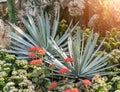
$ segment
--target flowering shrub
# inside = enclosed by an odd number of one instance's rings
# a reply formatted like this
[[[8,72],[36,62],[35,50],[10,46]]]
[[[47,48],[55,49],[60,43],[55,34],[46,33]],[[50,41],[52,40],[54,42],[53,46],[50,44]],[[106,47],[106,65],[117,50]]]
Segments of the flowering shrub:
[[[34,56],[36,55],[34,54],[44,56],[46,53],[43,49],[37,46],[35,46],[28,49],[29,52],[32,52],[32,54],[28,54],[29,57],[31,55]]]
[[[15,56],[13,55],[8,54],[3,52],[0,52],[0,91],[7,92],[11,91],[14,92],[35,92],[39,90],[41,92],[46,89],[47,91],[47,87],[50,83],[50,80],[44,76],[47,75],[49,72],[42,66],[41,65],[43,64],[42,60],[38,59],[40,60],[32,60],[29,65],[28,61],[24,60],[17,60]]]
[[[101,76],[97,74],[93,77],[92,81],[93,85],[91,86],[93,87],[90,92],[102,92],[100,91],[106,92],[110,92],[108,90],[106,80],[107,82],[107,77],[101,77]]]
[[[57,85],[57,82],[52,82],[50,86],[48,88],[49,91],[54,89]]]
[[[63,68],[59,70],[60,75],[61,74],[64,74],[69,72],[69,69],[67,68]]]
[[[91,83],[90,80],[84,79],[86,80],[82,80],[83,85],[87,88],[89,87]]]
[[[30,92],[35,92],[34,89],[35,91],[35,87],[30,79],[29,79],[31,76],[30,72],[28,72],[29,68],[29,65],[27,61],[25,60],[16,60],[16,57],[13,55],[8,54],[1,52],[0,53],[0,91],[7,92],[11,91],[14,92],[24,91],[25,92],[29,91]]]
[[[23,60],[16,60],[16,57],[13,55],[8,54],[1,52],[0,53],[0,91],[6,92],[13,91],[17,91],[15,92],[21,91],[28,92],[26,91],[33,92],[37,92],[35,91],[44,92],[42,91],[49,92],[88,92],[97,92],[101,91],[106,92],[119,92],[120,88],[120,77],[118,76],[116,76],[102,77],[98,74],[93,77],[91,81],[87,79],[80,81],[78,81],[74,83],[74,80],[72,79],[62,78],[56,81],[52,81],[48,75],[51,73],[50,72],[50,71],[45,68],[43,64],[42,67],[40,62],[40,67],[38,62],[37,64],[29,65],[29,63],[27,61]],[[50,66],[49,69],[54,69],[55,65],[53,64],[48,65]],[[69,69],[62,71],[62,74],[69,72]],[[37,61],[39,62],[39,60]],[[87,90],[86,88],[87,86]],[[48,79],[47,77],[48,76]]]
[[[65,92],[79,92],[78,88],[72,88],[70,89],[63,91]]]
[[[74,62],[74,59],[70,57],[66,57],[68,58],[65,58],[65,62]]]
[[[43,64],[42,60],[38,59],[39,60],[33,60],[29,63],[32,65],[42,65]]]
[[[109,83],[108,81],[107,85],[109,89],[109,92],[114,92],[112,91],[119,92],[120,88],[120,76],[116,75],[118,76],[113,76],[111,77]]]
[[[116,49],[120,49],[120,31],[118,29],[114,28],[111,30],[106,32],[106,40],[103,45],[103,47],[107,50],[105,51],[110,52],[112,50]]]

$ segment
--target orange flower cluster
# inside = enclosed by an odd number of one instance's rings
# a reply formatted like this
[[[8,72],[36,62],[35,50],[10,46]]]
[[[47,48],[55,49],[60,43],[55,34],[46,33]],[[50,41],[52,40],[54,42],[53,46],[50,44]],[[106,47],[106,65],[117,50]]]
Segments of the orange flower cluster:
[[[86,79],[84,80],[82,80],[82,82],[87,89],[91,84],[90,80]]]
[[[63,91],[65,92],[79,92],[78,88],[72,88],[70,89]]]
[[[29,52],[36,52],[42,56],[44,56],[46,53],[43,49],[37,46],[35,46],[28,49]]]
[[[57,85],[57,82],[52,82],[50,86],[48,88],[49,91],[53,90]]]
[[[66,62],[74,62],[74,59],[70,57],[68,57],[63,60]]]
[[[59,70],[60,75],[61,74],[64,74],[70,71],[69,70],[68,68],[63,68]]]
[[[42,65],[43,64],[42,60],[38,59],[39,60],[33,60],[29,63],[32,65]]]

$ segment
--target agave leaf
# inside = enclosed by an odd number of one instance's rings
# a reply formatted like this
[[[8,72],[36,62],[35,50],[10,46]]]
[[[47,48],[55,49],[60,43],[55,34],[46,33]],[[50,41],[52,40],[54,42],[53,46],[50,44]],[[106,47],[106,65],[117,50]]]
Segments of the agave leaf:
[[[47,33],[46,32],[47,37],[47,41],[50,39],[50,25],[47,13],[45,14],[46,26],[46,31]],[[47,43],[47,49],[49,47],[49,43],[47,42],[46,45]]]
[[[111,74],[119,74],[119,72],[100,72],[100,75],[103,76]]]
[[[16,43],[16,41],[11,40],[9,41],[14,47],[18,47],[22,49],[26,49],[24,50],[28,49],[26,46],[19,43]]]
[[[102,68],[98,70],[95,71],[98,72],[104,71],[111,68],[119,65],[120,64],[116,64],[116,65],[109,66]]]
[[[25,60],[28,59],[26,60],[30,59],[26,56],[20,56],[16,58],[20,60],[21,59]]]
[[[89,69],[90,70],[85,72],[86,74],[91,73],[97,72],[95,71],[102,68],[104,68],[107,64],[108,63],[104,63],[100,64],[95,66],[96,67],[92,67]]]
[[[16,54],[28,55],[28,52],[24,51],[23,53],[22,51],[20,52],[12,50],[1,50],[1,51],[9,53]]]
[[[58,23],[59,19],[59,12],[55,17],[53,26],[52,31],[53,29],[52,35],[52,37],[54,40],[57,32],[57,29],[59,22]]]
[[[15,40],[16,41],[17,41],[22,44],[29,47],[35,46],[33,45],[27,41],[25,40],[21,37],[11,31],[7,31],[11,36],[11,38]]]
[[[70,57],[73,57],[73,45],[71,35],[70,35],[68,39],[68,46]]]
[[[45,29],[44,20],[43,22],[42,17],[39,16],[38,19],[38,25],[40,33],[42,37],[43,43],[44,41],[44,46],[43,46],[45,49],[46,45],[46,38],[47,38],[45,33]],[[39,40],[40,40],[40,39],[39,38]]]
[[[37,41],[37,36],[35,35],[33,30],[31,29],[33,29],[27,21],[23,18],[21,18],[22,22],[25,26],[27,29],[27,30],[32,38],[35,40],[33,41]],[[16,30],[17,32],[17,29]]]
[[[36,36],[37,36],[37,32],[35,24],[33,19],[32,16],[31,16],[28,14],[27,14],[30,25],[32,29],[30,29],[34,32],[35,36]],[[38,37],[36,37],[36,38],[37,38]]]
[[[85,60],[87,53],[88,55],[88,50],[90,46],[93,34],[93,32],[92,30],[88,38],[86,43],[84,52],[83,57],[82,63],[84,59]]]
[[[59,61],[55,58],[54,57],[53,55],[46,51],[47,54],[51,59],[55,65],[58,69],[65,68],[67,67],[64,65]]]
[[[23,32],[20,28],[15,25],[16,24],[9,23],[15,30],[23,36],[30,42],[34,45],[36,45],[35,41],[27,34]],[[14,34],[12,31],[10,32]],[[9,32],[8,30],[7,32]]]
[[[58,46],[55,41],[51,38],[52,44],[51,44],[53,48],[57,51],[59,51],[57,52],[61,54],[59,55],[61,55],[63,59],[67,57],[67,56]]]
[[[89,49],[87,47],[87,51],[86,58],[82,60],[84,60],[83,66],[81,70],[85,69],[86,65],[87,62],[90,57],[92,56],[94,49],[95,48],[98,37],[99,36],[95,36],[95,37],[91,43],[92,44],[88,45]],[[91,38],[90,38],[91,40],[93,39]],[[89,38],[88,37],[88,39],[89,39]],[[88,41],[88,43],[89,43],[89,42]]]
[[[97,59],[93,60],[94,61],[90,63],[89,66],[92,67],[96,66],[97,65],[102,62],[104,63],[106,60],[107,62],[108,56],[104,56],[102,57],[98,60],[99,59],[95,60]],[[96,63],[96,61],[97,61],[97,62]],[[88,69],[89,69],[89,68],[88,67]]]
[[[87,65],[87,67],[83,70],[84,73],[85,71],[89,70],[92,66],[96,65],[96,61],[98,61],[102,57],[103,53],[100,54],[100,55],[97,56],[95,59],[90,61],[90,63]],[[95,63],[95,64],[94,63]],[[93,65],[94,64],[94,65]]]
[[[70,29],[68,27],[67,31],[63,34],[62,38],[61,36],[60,38],[57,42],[58,46],[59,46],[67,39],[71,32],[72,33],[74,31],[77,26],[79,22],[77,23],[76,24],[73,28]],[[69,33],[68,31],[69,30]]]
[[[18,47],[10,46],[10,48],[14,49],[12,50],[20,51],[24,51],[26,50]]]
[[[88,65],[97,53],[104,42],[106,40],[104,39],[98,47],[94,52],[91,57],[86,64],[86,67]],[[103,52],[104,52],[104,51],[103,50]],[[102,54],[102,53],[101,52],[101,54]],[[98,55],[98,57],[99,57],[99,56]]]
[[[80,66],[80,62],[79,62],[80,61],[80,47],[81,47],[81,41],[80,40],[81,39],[81,31],[79,30],[77,31],[77,37],[76,37],[76,40],[74,44],[75,46],[74,46],[74,51],[75,51],[74,55],[76,55],[76,59],[75,59],[75,67],[76,67],[76,71],[79,76],[79,66]],[[76,52],[77,52],[77,53]],[[76,54],[75,54],[76,53]],[[75,57],[74,58],[75,58]]]

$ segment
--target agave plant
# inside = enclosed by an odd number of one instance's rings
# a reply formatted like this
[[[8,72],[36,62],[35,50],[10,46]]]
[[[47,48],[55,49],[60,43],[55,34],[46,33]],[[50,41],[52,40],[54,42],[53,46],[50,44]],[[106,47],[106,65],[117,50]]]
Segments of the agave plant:
[[[66,41],[70,33],[71,32],[76,28],[77,24],[72,28],[70,28],[71,24],[70,25],[62,37],[60,37],[56,35],[58,27],[59,21],[59,12],[56,13],[55,18],[53,21],[54,22],[50,24],[49,20],[48,15],[47,13],[43,13],[42,8],[41,10],[41,14],[36,17],[38,17],[37,20],[37,25],[34,21],[34,20],[30,14],[27,14],[28,18],[28,22],[26,19],[22,18],[21,19],[24,25],[27,30],[27,32],[24,31],[14,24],[13,23],[9,23],[15,30],[16,31],[12,30],[5,30],[11,35],[11,39],[9,40],[12,45],[10,46],[10,50],[0,50],[2,51],[9,52],[7,53],[12,53],[17,55],[17,59],[29,59],[28,55],[29,53],[28,49],[34,46],[38,46],[44,49],[51,58],[55,56],[52,55],[56,55],[53,53],[55,53],[53,49],[51,48],[52,46],[52,42],[50,38],[54,39],[57,44],[60,47],[64,47],[62,46],[66,47]],[[62,63],[61,63],[56,59],[55,58],[55,63],[57,64],[59,68],[63,67]],[[47,61],[46,61],[48,63],[52,63]],[[53,26],[50,25],[52,24]],[[66,49],[65,47],[64,49]]]
[[[97,48],[96,50],[97,40],[99,36],[96,32],[96,34],[93,34],[93,31],[92,31],[87,39],[87,41],[84,36],[84,32],[83,32],[80,30],[78,30],[76,34],[73,36],[69,35],[68,40],[68,50],[64,52],[62,48],[58,48],[60,47],[54,42],[56,41],[52,40],[53,44],[54,45],[52,45],[54,49],[55,49],[57,53],[58,52],[61,59],[58,58],[61,63],[66,67],[71,70],[69,71],[71,72],[69,72],[63,76],[66,76],[72,78],[79,78],[77,79],[86,78],[91,78],[96,74],[105,75],[107,75],[113,72],[106,72],[104,71],[115,66],[117,65],[107,66],[107,62],[106,62],[109,58],[110,52],[108,55],[104,55],[104,51],[102,52],[97,56],[96,55],[100,49],[100,48],[104,42],[104,39],[101,43]],[[65,62],[65,58],[67,58],[68,57],[72,57],[74,60],[74,62]]]
[[[47,63],[51,64],[55,64],[56,67],[54,71],[57,75],[61,75],[59,74],[58,74],[60,69],[65,68],[70,70],[68,74],[67,72],[64,76],[66,76],[72,78],[82,78],[80,77],[90,78],[94,76],[96,74],[106,75],[110,73],[111,72],[103,72],[103,71],[112,67],[114,66],[106,67],[105,67],[107,64],[106,60],[108,60],[108,55],[104,56],[103,57],[103,53],[102,53],[96,57],[95,56],[96,54],[99,50],[104,41],[100,44],[96,50],[95,49],[98,37],[98,35],[96,34],[94,35],[92,31],[88,38],[86,42],[85,39],[84,34],[85,33],[80,30],[79,29],[75,35],[72,35],[72,31],[76,28],[77,24],[72,28],[68,27],[68,29],[62,37],[57,36],[56,34],[59,21],[59,13],[56,14],[53,22],[53,26],[51,27],[47,13],[44,14],[42,10],[40,16],[38,16],[38,24],[35,24],[35,23],[32,17],[28,14],[28,21],[23,18],[22,17],[22,21],[26,28],[28,32],[26,33],[14,24],[10,23],[10,25],[19,33],[13,32],[15,31],[7,30],[7,31],[11,36],[11,40],[9,41],[13,44],[9,47],[12,49],[8,50],[4,50],[7,52],[16,54],[18,59],[25,59],[29,58],[28,55],[28,49],[34,46],[38,46],[42,48],[46,51],[46,56],[44,57],[44,61]],[[64,62],[64,59],[68,57],[68,56],[73,58],[74,60],[74,62]]]
[[[75,27],[74,26],[71,30],[70,27],[67,29],[65,34],[61,37],[56,36],[57,29],[59,21],[59,13],[56,14],[53,23],[50,23],[54,25],[51,27],[47,13],[44,14],[42,10],[41,11],[41,15],[38,16],[37,20],[37,24],[35,24],[34,20],[31,15],[27,14],[28,20],[28,22],[26,19],[22,18],[21,19],[24,25],[27,30],[27,32],[24,31],[14,24],[10,23],[9,24],[16,30],[14,31],[10,30],[6,30],[11,36],[11,37],[10,41],[12,45],[10,46],[11,50],[6,50],[7,52],[14,53],[18,56],[18,59],[28,58],[28,48],[35,46],[39,46],[43,48],[48,51],[52,49],[49,48],[51,47],[50,44],[51,43],[50,38],[51,37],[55,40],[58,45],[59,46],[63,45],[63,43],[67,38],[69,34],[68,30],[69,31],[73,31]],[[15,33],[17,32],[18,34]]]

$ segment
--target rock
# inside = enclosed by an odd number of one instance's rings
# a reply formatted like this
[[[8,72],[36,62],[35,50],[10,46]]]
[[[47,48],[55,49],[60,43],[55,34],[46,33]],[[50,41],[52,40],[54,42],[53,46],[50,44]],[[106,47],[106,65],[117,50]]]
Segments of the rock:
[[[8,39],[9,37],[8,33],[5,32],[6,29],[11,28],[9,26],[4,23],[2,19],[0,19],[0,48],[4,48],[9,45]]]

